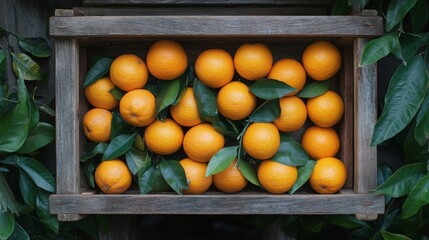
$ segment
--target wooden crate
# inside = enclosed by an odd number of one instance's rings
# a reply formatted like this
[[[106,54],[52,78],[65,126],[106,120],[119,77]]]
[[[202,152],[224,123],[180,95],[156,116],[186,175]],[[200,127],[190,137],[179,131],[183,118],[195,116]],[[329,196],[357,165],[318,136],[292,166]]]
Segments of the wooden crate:
[[[376,120],[376,64],[364,67],[358,65],[367,38],[383,34],[382,19],[373,12],[365,12],[357,16],[341,16],[229,15],[217,15],[183,14],[173,15],[151,14],[147,16],[143,14],[136,14],[136,10],[126,10],[133,16],[106,16],[106,9],[77,9],[73,10],[56,10],[56,16],[50,19],[50,34],[55,38],[56,66],[56,97],[57,193],[50,196],[50,209],[60,220],[69,221],[76,220],[87,214],[270,214],[354,214],[361,219],[374,219],[384,211],[384,196],[369,192],[376,188],[377,168],[377,156],[376,149],[369,146],[373,128]],[[345,102],[345,114],[337,129],[341,139],[341,148],[339,156],[346,164],[348,171],[348,179],[345,187],[337,194],[325,195],[302,191],[293,194],[273,195],[262,191],[246,190],[237,194],[225,194],[214,190],[202,195],[178,195],[173,192],[142,195],[132,192],[119,195],[97,194],[87,186],[80,167],[79,159],[84,149],[85,139],[80,121],[89,107],[83,95],[83,83],[88,67],[88,59],[93,55],[115,56],[127,52],[134,52],[143,57],[151,43],[163,38],[174,39],[182,43],[189,54],[191,64],[200,51],[209,47],[219,47],[233,52],[242,43],[251,41],[263,42],[270,46],[276,59],[287,56],[299,59],[304,47],[313,41],[320,39],[329,39],[341,48],[343,59],[343,66],[338,76],[338,83],[335,87]],[[90,16],[91,12],[98,16]]]

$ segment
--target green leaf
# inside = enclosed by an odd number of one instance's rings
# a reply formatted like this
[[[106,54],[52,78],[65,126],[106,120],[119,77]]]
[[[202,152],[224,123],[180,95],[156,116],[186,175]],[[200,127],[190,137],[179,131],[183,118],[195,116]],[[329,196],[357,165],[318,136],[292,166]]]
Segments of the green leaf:
[[[107,58],[101,58],[96,61],[94,65],[90,68],[86,76],[84,84],[84,87],[88,87],[94,83],[106,74],[110,69],[110,67],[113,61],[113,59]]]
[[[96,144],[92,143],[88,143],[85,145],[85,149],[83,154],[80,159],[81,162],[86,162],[90,159],[94,157],[98,154],[104,154],[104,153],[107,148],[108,144],[103,142],[101,142]]]
[[[37,105],[34,99],[34,95],[33,93],[33,97],[29,97],[28,102],[29,100],[29,106],[30,118],[30,124],[29,126],[30,132],[34,129],[39,122],[40,120],[40,116],[39,111],[37,107]]]
[[[12,233],[14,229],[15,222],[14,217],[12,213],[7,211],[6,212],[0,211],[0,239],[7,239]]]
[[[51,49],[48,43],[45,39],[41,38],[25,38],[23,39],[19,39],[18,42],[19,46],[24,50],[37,57],[50,57]]]
[[[399,40],[400,41],[401,51],[402,55],[404,59],[407,59],[415,55],[418,50],[419,49],[424,46],[429,44],[429,32],[425,32],[427,33],[409,35],[411,34],[403,34]]]
[[[367,43],[363,51],[361,59],[359,64],[360,66],[364,66],[375,63],[376,62],[380,59],[386,56],[393,51],[394,45],[395,47],[395,42],[398,42],[398,38],[396,34],[387,34],[383,36],[372,40]]]
[[[331,10],[331,15],[345,15],[351,11],[352,9],[350,5],[349,7],[348,1],[344,0],[336,0]]]
[[[126,152],[125,156],[128,167],[134,176],[135,175],[142,169],[146,169],[149,168],[151,164],[151,160],[149,154],[145,151],[141,151],[134,148],[130,148],[130,150]]]
[[[416,125],[414,134],[415,136],[415,140],[420,144],[418,145],[422,146],[428,141],[429,137],[429,94],[427,93],[425,98],[422,104],[419,112],[416,118]]]
[[[30,240],[30,238],[26,231],[17,223],[19,222],[15,222],[14,230],[9,239],[12,240]]]
[[[58,234],[59,228],[59,222],[57,218],[53,215],[50,214],[49,207],[49,194],[43,191],[39,191],[39,193],[36,199],[36,212],[38,216],[40,221],[51,231],[55,234]]]
[[[409,194],[414,187],[424,176],[427,172],[426,163],[414,163],[412,164],[407,164],[400,168],[390,177],[381,185],[376,188],[375,192],[380,194],[384,194],[391,197],[400,197]]]
[[[292,166],[302,166],[306,164],[310,159],[307,153],[304,149],[299,143],[293,142],[281,142],[279,149],[275,156],[271,160],[277,162],[287,165]]]
[[[392,0],[389,5],[387,11],[386,22],[385,27],[386,25],[386,31],[391,31],[397,24],[401,22],[410,9],[414,6],[417,1],[418,0],[409,0],[405,1],[401,0]]]
[[[364,228],[371,229],[370,225],[367,222],[356,219],[354,216],[350,215],[338,215],[334,216],[330,216],[328,219],[329,223],[333,225],[342,227],[348,229]]]
[[[8,97],[10,98],[1,98],[0,96],[0,122],[1,120],[1,116],[7,115],[6,114],[17,106],[19,102],[17,98],[17,93],[13,93]]]
[[[113,96],[116,100],[120,101],[123,96],[124,96],[126,92],[115,86],[113,89],[109,90],[109,91]]]
[[[154,179],[155,167],[152,166],[145,170],[145,169],[137,173],[138,179],[138,184],[140,192],[140,194],[146,194],[151,192],[152,190],[152,186],[154,183]]]
[[[152,192],[159,192],[166,191],[171,189],[170,185],[167,183],[162,174],[159,168],[159,164],[156,168],[155,166],[155,170],[152,176],[153,181],[151,187],[152,185]]]
[[[361,11],[366,5],[368,1],[369,0],[348,0],[349,5],[357,12],[361,12]]]
[[[380,232],[384,240],[411,240],[411,239],[403,235],[399,234],[395,234],[385,231],[386,230],[381,230]]]
[[[187,88],[192,78],[191,78],[193,74],[191,73],[192,69],[192,66],[189,66],[187,69],[179,78],[180,85],[179,90],[177,97],[173,103],[171,104],[174,105],[175,105],[179,103],[179,102],[185,94],[187,90]]]
[[[19,167],[22,170],[32,179],[37,186],[49,192],[55,193],[55,181],[51,173],[41,164],[37,161],[33,159],[25,157],[20,157],[13,155],[5,159],[0,162],[2,163]]]
[[[297,143],[296,139],[289,133],[287,133],[281,132],[280,135],[280,142],[293,142]]]
[[[197,79],[195,79],[193,85],[194,93],[197,104],[198,109],[200,118],[203,120],[213,122],[217,114],[218,114],[216,98],[215,94],[206,86]]]
[[[156,84],[149,83],[145,84],[145,85],[143,89],[145,89],[149,91],[155,96],[159,95],[158,94],[158,85]]]
[[[213,126],[216,130],[224,135],[234,138],[238,138],[236,137],[240,134],[239,127],[235,121],[230,120],[226,118],[221,115],[217,115],[214,120],[212,124],[213,124]]]
[[[9,211],[13,213],[17,213],[17,203],[13,194],[5,178],[4,177],[3,173],[0,172],[0,212],[5,211]]]
[[[112,114],[111,127],[110,140],[112,140],[120,135],[127,134],[129,134],[133,128],[134,127],[124,121],[119,112],[114,111]]]
[[[16,75],[26,80],[42,80],[42,78],[40,72],[40,66],[32,59],[26,54],[24,53],[11,53],[13,61],[13,69]]]
[[[162,175],[166,181],[175,192],[179,194],[182,194],[182,190],[188,188],[187,181],[184,169],[183,168],[178,161],[172,160],[162,160],[159,165]]]
[[[280,115],[281,110],[280,108],[279,99],[274,99],[272,100],[268,100],[266,101],[262,104],[250,115],[250,119],[254,122],[271,122],[278,118]]]
[[[424,206],[428,204],[429,204],[429,173],[425,173],[427,174],[417,182],[413,189],[411,191],[409,195],[406,199],[402,207],[402,214],[403,218],[408,218],[414,215]]]
[[[314,81],[307,84],[304,87],[296,96],[300,97],[301,98],[311,98],[316,97],[322,95],[328,91],[331,84],[334,79],[334,77],[323,81]]]
[[[18,151],[18,153],[20,153],[24,154],[33,152],[45,146],[50,143],[54,139],[55,135],[55,128],[51,125],[47,123],[41,122],[39,122],[29,133],[24,143]]]
[[[4,115],[0,116],[0,152],[15,152],[21,147],[25,140],[29,131],[30,121],[30,117],[28,97],[28,93],[23,79],[19,78],[18,81],[18,94],[19,102],[17,106],[13,109]]]
[[[258,97],[267,100],[278,98],[280,98],[290,93],[295,91],[296,89],[292,87],[281,81],[276,80],[272,79],[261,79],[252,84],[250,88],[250,91]]]
[[[216,174],[223,171],[225,169],[233,162],[237,155],[237,146],[233,146],[229,147],[226,147],[220,150],[212,157],[208,163],[208,166],[206,172],[206,177]]]
[[[38,189],[37,187],[33,181],[24,171],[20,171],[19,180],[19,186],[22,198],[26,204],[32,207],[35,207],[37,195],[38,193]]]
[[[294,185],[290,191],[288,192],[291,194],[293,194],[295,192],[305,184],[310,177],[316,164],[316,161],[312,160],[308,160],[306,164],[300,167],[298,171],[298,177]]]
[[[397,69],[391,79],[385,99],[385,106],[382,113],[375,126],[371,143],[371,146],[375,146],[392,137],[405,128],[412,119],[418,110],[424,98],[429,82],[429,76],[423,58],[420,56],[416,56],[410,60],[406,66],[402,64]]]
[[[115,159],[126,153],[133,144],[135,139],[136,134],[125,134],[116,137],[110,142],[108,146],[103,155],[102,160],[110,160]]]
[[[257,176],[257,173],[254,167],[247,161],[243,159],[242,159],[238,161],[238,167],[243,176],[250,182],[253,184],[262,188]]]
[[[392,169],[390,165],[384,162],[380,162],[380,160],[377,165],[377,186],[379,186],[383,184],[392,174]],[[387,196],[385,196],[385,201],[386,203],[390,201],[391,198]]]
[[[412,31],[415,33],[421,32],[427,23],[428,21],[428,8],[429,10],[428,1],[426,0],[417,0],[416,4],[414,6],[410,11],[411,23],[412,27]]]
[[[421,146],[419,144],[416,140],[414,134],[415,130],[414,129],[414,123],[406,132],[405,140],[403,140],[402,145],[403,156],[406,164],[416,162],[420,162],[425,160],[429,158],[428,144]]]
[[[161,111],[165,109],[175,101],[178,96],[180,88],[180,83],[179,79],[174,79],[176,80],[168,81],[159,81],[160,89],[159,95],[156,98],[156,104],[157,114],[161,112]]]
[[[91,159],[90,161],[84,162],[83,166],[83,170],[87,178],[88,182],[91,187],[95,188],[95,183],[94,172],[98,165],[99,165],[100,161],[99,159]]]

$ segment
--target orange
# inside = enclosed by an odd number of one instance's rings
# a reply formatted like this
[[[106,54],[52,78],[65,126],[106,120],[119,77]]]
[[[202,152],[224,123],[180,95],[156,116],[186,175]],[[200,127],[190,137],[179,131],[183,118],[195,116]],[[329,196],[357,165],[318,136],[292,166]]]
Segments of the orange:
[[[117,159],[113,160],[108,160],[101,162],[98,166],[95,171],[95,181],[97,185],[104,193],[113,194],[117,194],[122,193],[129,189],[132,183],[132,175],[127,166],[123,161]]]
[[[197,104],[195,97],[193,88],[189,87],[186,90],[185,94],[182,98],[176,105],[172,105],[170,108],[170,112],[174,120],[182,126],[191,127],[201,123],[202,122],[199,116],[199,114]]]
[[[111,127],[112,113],[107,110],[99,108],[93,108],[86,113],[83,118],[82,122],[84,130],[85,135],[90,141],[95,142],[105,142],[109,141],[110,137]]]
[[[203,123],[189,129],[184,138],[183,142],[183,146],[184,150],[188,157],[196,161],[201,162],[208,162],[218,151],[224,147],[225,141],[223,135],[216,131],[212,125],[208,123]]]
[[[273,121],[274,125],[282,132],[291,132],[296,131],[304,125],[307,118],[307,112],[306,107],[303,101],[299,98],[295,96],[286,96],[280,99],[280,105],[281,111],[280,115],[277,119]]]
[[[330,194],[338,192],[344,185],[346,181],[347,177],[347,170],[343,162],[336,158],[330,157],[318,159],[309,180],[311,186],[316,192],[326,194]]]
[[[206,177],[205,175],[207,168],[207,164],[195,161],[189,158],[185,158],[179,162],[183,168],[185,172],[186,177],[188,184],[188,189],[183,191],[183,193],[190,194],[201,194],[207,191],[210,187],[213,179],[212,176]]]
[[[103,77],[91,85],[85,88],[84,92],[86,97],[86,98],[91,105],[98,108],[102,108],[107,110],[111,110],[117,106],[119,102],[109,91],[115,87],[113,83],[111,81],[109,77]]]
[[[321,158],[328,157],[334,157],[337,153],[340,147],[340,142],[339,137],[335,130],[331,128],[324,128],[316,126],[312,126],[307,129],[304,133],[302,137],[302,144],[304,148],[307,152],[311,158],[316,160]]]
[[[263,160],[268,159],[275,155],[279,149],[280,143],[280,135],[278,130],[276,126],[272,123],[251,123],[247,129],[244,134],[242,143],[245,150],[249,155],[256,159]]]
[[[248,86],[242,83],[237,81],[233,81],[222,87],[217,96],[217,104],[219,112],[224,116],[230,119],[235,120],[240,120],[245,118],[250,115],[255,108],[257,100],[255,94],[251,93]]]
[[[181,126],[171,119],[167,119],[164,121],[156,120],[146,127],[144,134],[144,140],[148,148],[153,152],[160,155],[167,155],[172,154],[181,148],[183,141],[184,134]]]
[[[207,86],[213,88],[219,88],[225,85],[231,81],[234,75],[235,70],[233,60],[230,54],[224,50],[220,49],[208,49],[199,54],[196,60],[195,65],[195,72],[199,80]]]
[[[269,160],[266,160],[261,163],[258,169],[258,178],[263,188],[269,192],[275,194],[280,194],[284,193],[288,191],[292,188],[296,181],[298,176],[298,172],[296,166],[290,166],[280,163]]]
[[[217,189],[223,192],[228,193],[235,193],[240,191],[244,188],[245,188],[248,182],[246,178],[244,178],[244,177],[239,169],[239,164],[236,168],[236,160],[234,160],[226,169],[219,173],[218,173],[213,176],[213,183]]]
[[[266,45],[259,43],[248,43],[240,46],[237,50],[234,57],[234,64],[238,74],[248,80],[257,80],[266,77],[270,71],[273,63],[273,58],[272,54],[270,50]]]
[[[336,46],[332,43],[328,41],[316,41],[308,46],[304,51],[302,58],[303,65],[307,73],[312,79],[321,81],[330,78],[336,74],[339,70],[341,66],[341,56],[340,52]]]
[[[133,54],[125,54],[116,58],[112,63],[110,69],[110,78],[114,85],[121,89],[125,91],[130,91],[136,89],[143,88],[148,80],[148,71],[146,65],[142,59],[137,56]]]
[[[330,90],[328,90],[325,94],[312,98],[307,101],[307,108],[308,116],[313,123],[321,127],[331,127],[338,123],[341,119],[343,115],[344,111],[344,104],[342,98],[336,93]]]
[[[176,79],[184,73],[187,67],[188,63],[187,56],[185,51],[183,47],[178,42],[170,40],[161,40],[154,43],[150,48],[147,54],[147,65],[150,73],[158,79],[163,80],[172,80]]]
[[[143,89],[137,89],[129,92],[124,95],[121,99],[119,108],[121,116],[126,122],[134,126],[141,127],[149,125],[155,118],[156,111],[155,98],[151,92],[147,90]]]
[[[306,82],[306,73],[302,65],[297,61],[293,59],[289,59],[285,58],[278,61],[274,64],[268,76],[269,79],[273,79],[281,81],[296,89],[297,90],[287,95],[287,96],[291,96],[297,94],[304,86]]]

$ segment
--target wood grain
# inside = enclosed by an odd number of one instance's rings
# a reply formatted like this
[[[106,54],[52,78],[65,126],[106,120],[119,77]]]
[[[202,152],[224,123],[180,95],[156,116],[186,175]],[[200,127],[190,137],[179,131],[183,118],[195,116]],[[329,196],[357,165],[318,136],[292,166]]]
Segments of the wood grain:
[[[382,22],[382,18],[378,17],[348,16],[88,16],[84,17],[52,17],[50,20],[50,34],[54,37],[161,37],[250,37],[264,36],[269,37],[366,37],[380,35],[383,33]]]
[[[83,5],[88,6],[95,6],[118,5],[198,5],[202,6],[217,5],[323,5],[327,6],[331,5],[336,1],[332,0],[203,0],[205,1],[197,0],[83,0]]]

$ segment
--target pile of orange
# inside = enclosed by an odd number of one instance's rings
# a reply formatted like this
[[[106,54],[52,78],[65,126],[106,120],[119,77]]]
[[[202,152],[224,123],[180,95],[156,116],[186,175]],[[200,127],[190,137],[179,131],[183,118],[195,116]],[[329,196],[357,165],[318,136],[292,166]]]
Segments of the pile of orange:
[[[240,140],[243,150],[258,163],[257,176],[261,185],[266,191],[276,194],[285,193],[293,187],[298,177],[298,168],[280,163],[271,160],[277,153],[281,144],[281,133],[286,133],[299,131],[304,132],[301,142],[308,155],[317,162],[309,181],[312,188],[318,193],[335,193],[343,187],[347,177],[347,172],[343,163],[335,158],[340,148],[340,140],[334,126],[341,120],[344,110],[344,104],[340,95],[330,89],[321,95],[306,100],[296,96],[305,87],[308,77],[318,81],[325,81],[335,75],[341,67],[341,53],[335,45],[327,41],[318,41],[311,44],[303,51],[302,63],[296,59],[283,58],[274,62],[270,48],[262,43],[244,44],[238,47],[234,56],[222,49],[208,49],[200,53],[194,63],[196,79],[216,93],[216,103],[219,114],[233,122],[246,123],[261,101],[251,92],[249,87],[253,82],[263,78],[278,80],[296,89],[280,99],[280,116],[272,122],[253,122],[248,124]],[[186,176],[188,187],[182,191],[189,194],[202,194],[212,186],[226,193],[235,193],[245,188],[248,182],[240,170],[240,162],[247,159],[236,159],[222,171],[211,176],[206,176],[208,164],[213,157],[217,153],[233,140],[219,132],[212,123],[203,121],[200,116],[195,91],[191,85],[187,86],[178,102],[170,107],[166,118],[162,121],[157,118],[156,96],[144,88],[151,74],[158,81],[171,81],[179,78],[189,66],[188,56],[181,44],[172,40],[161,40],[156,42],[148,49],[146,61],[134,54],[126,54],[116,57],[110,67],[109,77],[103,77],[85,89],[86,100],[95,108],[88,111],[83,118],[82,123],[85,135],[90,142],[110,142],[112,111],[116,111],[127,124],[142,130],[143,144],[153,155],[172,155],[182,151],[186,156],[180,162]],[[132,183],[132,175],[123,159],[105,160],[95,170],[95,179],[98,186],[104,193],[121,193],[127,190]],[[110,92],[114,87],[121,89],[124,93],[119,101]]]

